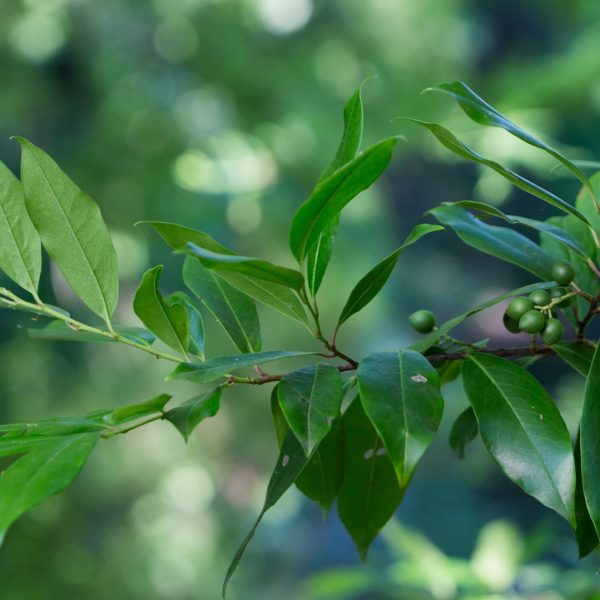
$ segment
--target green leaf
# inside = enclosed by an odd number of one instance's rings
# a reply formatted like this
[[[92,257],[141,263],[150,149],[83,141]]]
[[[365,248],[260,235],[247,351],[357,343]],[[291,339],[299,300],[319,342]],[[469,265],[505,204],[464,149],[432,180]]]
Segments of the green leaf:
[[[327,178],[338,169],[355,158],[359,150],[363,132],[363,110],[361,94],[364,81],[347,103],[343,111],[344,125],[343,134],[334,159],[321,175],[319,182]],[[307,258],[307,280],[309,289],[312,295],[316,294],[321,284],[333,250],[333,243],[339,227],[339,216],[325,227],[318,240],[310,251]]]
[[[117,303],[119,287],[117,257],[113,244],[97,204],[71,181],[51,158],[39,148],[23,138],[16,137],[22,146],[21,175],[27,209],[33,223],[40,235],[43,246],[59,268],[70,286],[80,299],[94,312],[109,323]]]
[[[418,352],[424,352],[436,343],[441,337],[449,332],[470,317],[507,299],[516,296],[525,295],[535,290],[542,289],[548,289],[556,286],[555,282],[542,282],[521,287],[491,299],[477,306],[462,314],[452,318],[437,327],[437,329],[409,347],[409,348]]]
[[[292,288],[300,291],[304,284],[304,278],[299,271],[276,265],[264,260],[239,255],[221,254],[210,251],[189,242],[184,249],[188,254],[197,258],[206,267],[219,271],[231,271]]]
[[[27,212],[21,183],[0,160],[0,269],[16,283],[36,297],[41,270],[41,244],[39,236]]]
[[[15,461],[0,476],[0,538],[4,536],[8,528],[18,517],[50,496],[62,491],[77,475],[83,466],[99,438],[99,433],[82,433],[59,438],[39,446]]]
[[[111,415],[111,419],[113,423],[123,422],[157,413],[163,412],[164,407],[173,396],[163,393],[143,402],[131,404],[114,409]]]
[[[386,139],[368,148],[351,161],[336,171],[330,176],[318,184],[312,194],[298,209],[293,219],[290,231],[290,247],[294,255],[299,262],[303,261],[311,249],[317,242],[321,234],[330,223],[337,218],[345,206],[361,192],[365,190],[380,177],[387,167],[391,159],[392,153],[399,138],[395,137]]]
[[[235,255],[236,253],[222,245],[207,234],[198,230],[173,223],[157,221],[141,221],[135,224],[146,224],[152,226],[169,246],[176,250],[182,250],[188,243],[192,243],[197,246],[216,253]]]
[[[567,202],[549,191],[506,168],[494,161],[485,158],[465,145],[448,130],[439,124],[403,117],[402,119],[418,124],[426,128],[447,148],[454,153],[463,158],[491,168],[518,188],[578,218],[584,223],[588,223],[586,218],[575,208]]]
[[[402,246],[389,255],[365,275],[354,287],[342,311],[338,320],[337,329],[351,316],[359,311],[367,305],[379,292],[383,287],[392,272],[400,254],[409,246],[413,244],[424,235],[444,229],[443,227],[426,224],[420,224],[415,227],[408,236]]]
[[[192,257],[187,257],[184,263],[183,272],[183,278],[186,285],[213,315],[223,327],[233,342],[242,353],[258,352],[261,347],[260,325],[254,301],[232,287]]]
[[[204,358],[204,340],[205,336],[203,319],[201,314],[193,303],[190,297],[185,292],[177,291],[168,296],[165,300],[166,304],[170,307],[177,305],[183,307],[187,314],[189,335],[188,350],[190,354]]]
[[[284,376],[277,387],[280,406],[292,431],[297,437],[308,457],[323,439],[331,428],[332,424],[339,414],[343,395],[341,375],[335,366],[323,364],[297,370],[289,373]]]
[[[201,383],[210,382],[228,375],[233,371],[243,367],[248,367],[255,366],[285,358],[314,355],[314,352],[292,351],[267,351],[257,353],[227,356],[215,357],[207,360],[201,363],[183,363],[177,366],[175,370],[167,377],[168,380],[181,379]]]
[[[182,404],[169,410],[165,413],[164,418],[172,423],[181,434],[186,442],[197,425],[206,418],[215,416],[220,408],[221,388],[217,387],[212,391],[190,399]]]
[[[558,356],[566,363],[585,377],[589,372],[594,354],[594,348],[577,342],[561,342],[556,344],[552,347]]]
[[[265,500],[261,511],[255,523],[240,545],[227,571],[223,585],[222,594],[224,599],[230,579],[236,570],[245,551],[266,512],[273,506],[294,483],[306,466],[308,459],[304,454],[303,450],[293,433],[289,432],[286,437],[280,451],[275,468],[272,474],[267,488]]]
[[[591,191],[592,190],[590,182],[584,173],[572,162],[555,149],[512,122],[476,94],[464,83],[460,81],[443,83],[427,89],[426,91],[438,91],[446,93],[454,97],[468,117],[475,122],[481,125],[499,127],[528,144],[544,151],[558,161]]]
[[[579,555],[579,559],[587,555],[599,545],[599,538],[589,513],[585,498],[582,479],[580,434],[578,434],[575,444],[575,451],[574,455],[576,468],[575,512],[576,520],[575,535],[578,547]]]
[[[460,201],[455,203],[444,203],[445,205],[458,206],[465,208],[482,212],[488,215],[500,218],[512,224],[521,225],[535,230],[541,233],[548,235],[568,249],[573,251],[586,261],[589,253],[586,248],[581,244],[579,240],[572,236],[563,228],[554,224],[549,221],[540,221],[516,215],[507,215],[495,207],[484,203],[471,201]]]
[[[465,447],[478,436],[479,431],[477,421],[472,407],[468,407],[457,417],[452,426],[449,437],[449,443],[456,456],[460,459],[464,459],[465,455]]]
[[[510,480],[520,486],[524,491],[555,511],[574,525],[575,466],[569,433],[557,408],[539,382],[521,367],[511,362],[492,355],[474,354],[464,361],[462,374],[465,390],[477,418],[481,438],[487,449]]]
[[[177,303],[171,305],[166,302],[158,288],[160,276],[164,267],[160,265],[146,271],[136,292],[133,303],[133,307],[136,314],[148,329],[152,331],[166,344],[187,357],[190,337],[189,332],[189,321],[187,308]]]
[[[441,394],[438,374],[425,357],[418,353],[410,350],[400,350],[396,352],[377,352],[369,355],[361,361],[358,370],[358,382],[361,401],[365,411],[382,440],[384,446],[395,468],[400,487],[404,489],[408,486],[418,462],[435,436],[440,423],[443,411],[443,400]]]
[[[473,216],[470,212],[459,206],[447,204],[443,204],[429,211],[439,222],[452,228],[455,232],[464,242],[480,251],[520,267],[547,281],[552,279],[552,265],[555,259],[535,243],[521,234],[508,228],[493,226],[487,224]]]
[[[582,480],[584,495],[591,519],[598,534],[600,535],[600,439],[598,433],[600,429],[600,408],[598,400],[600,396],[600,351],[597,346],[587,378],[580,427],[580,443]]]
[[[404,491],[399,485],[393,465],[377,433],[364,411],[360,401],[356,398],[349,407],[342,418],[342,425],[346,442],[344,456],[344,474],[338,494],[338,515],[355,543],[362,558],[365,559],[371,543],[396,510],[403,496]]]
[[[88,417],[65,417],[51,418],[36,422],[24,422],[18,423],[0,424],[0,432],[6,434],[1,438],[4,442],[8,438],[19,438],[44,436],[48,437],[55,436],[64,436],[78,433],[91,432],[98,432],[108,428],[110,426],[89,415]],[[112,412],[107,410],[103,415]]]
[[[85,342],[110,342],[114,343],[119,342],[114,337],[101,335],[97,333],[74,329],[62,320],[55,320],[49,322],[46,326],[40,329],[28,329],[29,336],[34,339],[45,340]],[[140,344],[151,346],[156,337],[150,332],[143,328],[139,327],[127,326],[119,324],[113,324],[113,328],[114,332],[130,340]]]

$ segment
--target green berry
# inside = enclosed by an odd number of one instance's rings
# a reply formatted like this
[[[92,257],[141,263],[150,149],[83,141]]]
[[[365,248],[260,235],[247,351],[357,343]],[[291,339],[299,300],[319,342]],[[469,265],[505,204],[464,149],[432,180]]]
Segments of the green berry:
[[[549,304],[551,300],[550,294],[545,290],[535,290],[529,295],[529,299],[537,306],[545,306]]]
[[[519,325],[519,321],[512,318],[509,314],[505,312],[503,318],[503,323],[505,328],[510,332],[515,334],[520,332]]]
[[[434,329],[436,324],[436,320],[435,316],[431,311],[422,309],[415,312],[409,316],[409,321],[415,330],[421,333],[429,333]]]
[[[553,318],[548,319],[544,328],[542,332],[542,339],[546,345],[552,345],[558,342],[563,337],[564,331],[563,325],[560,320]]]
[[[546,321],[545,317],[539,310],[529,310],[520,317],[519,324],[519,329],[524,332],[532,334],[540,332],[544,328]]]
[[[424,354],[427,356],[437,355],[445,353],[445,349],[440,346],[436,345],[435,346],[431,346]]]
[[[528,298],[524,297],[518,297],[513,299],[507,308],[506,312],[513,320],[519,321],[522,315],[528,311],[534,309],[534,304],[532,300]]]
[[[551,299],[554,300],[563,296],[569,292],[563,288],[556,287],[551,289],[550,292]],[[558,307],[563,308],[568,307],[571,303],[573,297],[569,297],[557,305]]]
[[[561,285],[567,285],[572,282],[575,276],[575,272],[572,266],[569,262],[562,260],[558,260],[553,263],[552,268],[552,279]]]

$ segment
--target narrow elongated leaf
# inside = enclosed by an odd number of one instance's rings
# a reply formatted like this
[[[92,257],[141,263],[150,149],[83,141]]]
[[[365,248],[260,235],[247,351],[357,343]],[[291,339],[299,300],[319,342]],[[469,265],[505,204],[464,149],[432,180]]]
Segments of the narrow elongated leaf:
[[[133,307],[136,314],[148,329],[152,331],[167,345],[186,356],[188,355],[189,339],[190,341],[188,311],[183,305],[175,303],[170,306],[164,299],[158,287],[161,274],[164,266],[160,265],[146,271],[135,295],[133,303]]]
[[[238,255],[222,254],[205,249],[192,243],[188,243],[184,248],[187,253],[199,259],[204,266],[219,271],[231,271],[244,274],[257,279],[267,281],[299,290],[303,288],[304,278],[299,271],[275,265],[265,260]]]
[[[121,422],[139,418],[153,414],[162,412],[165,406],[173,396],[163,393],[143,402],[126,405],[115,409],[111,415],[111,420],[114,422]]]
[[[477,421],[472,406],[462,412],[455,420],[451,429],[449,437],[449,443],[451,448],[459,459],[464,459],[465,455],[465,447],[477,437],[479,431]]]
[[[179,291],[173,293],[166,298],[165,302],[170,308],[176,305],[183,307],[187,314],[189,339],[188,342],[188,353],[204,358],[204,325],[202,315],[193,303],[190,297],[185,292]]]
[[[258,352],[261,347],[260,325],[254,301],[244,294],[235,289],[201,264],[198,260],[188,256],[184,262],[183,273],[183,278],[186,285],[213,315],[223,327],[234,343],[242,353]]]
[[[389,255],[379,263],[360,280],[353,289],[339,317],[337,327],[338,328],[351,316],[366,306],[379,292],[382,289],[392,272],[400,254],[409,246],[413,244],[423,236],[436,231],[442,230],[444,228],[439,226],[426,224],[420,224],[415,227],[406,239],[402,246]]]
[[[209,382],[225,376],[240,368],[255,366],[285,358],[314,355],[314,352],[292,351],[267,351],[256,353],[239,355],[215,357],[207,360],[201,363],[183,363],[177,366],[175,370],[169,375],[167,379],[182,379],[202,383]]]
[[[409,347],[411,349],[421,353],[426,351],[438,341],[441,337],[449,332],[470,317],[507,299],[516,296],[525,295],[535,290],[555,287],[555,282],[542,282],[521,287],[491,299],[477,306],[462,314],[452,318],[440,325],[431,333]]]
[[[292,289],[278,284],[263,280],[259,280],[241,273],[219,270],[218,274],[223,280],[238,290],[257,301],[305,325],[309,325],[305,309],[297,294]]]
[[[587,224],[587,219],[575,208],[566,201],[549,191],[508,169],[496,162],[485,158],[465,145],[448,130],[439,124],[408,118],[401,119],[416,123],[426,128],[447,148],[454,153],[463,158],[491,168],[518,188],[578,218],[583,222]]]
[[[21,175],[27,209],[33,223],[40,235],[43,246],[59,268],[72,289],[86,305],[108,323],[118,301],[118,278],[117,255],[98,206],[91,198],[77,187],[51,158],[39,148],[23,138],[17,138],[22,148]]]
[[[585,377],[588,375],[594,354],[594,348],[577,342],[561,342],[554,345],[553,349],[562,360]]]
[[[444,204],[429,211],[439,222],[452,228],[455,232],[464,242],[480,251],[520,267],[547,281],[552,279],[552,265],[555,259],[535,243],[521,234],[511,229],[489,225],[473,216],[470,212],[460,206]]]
[[[511,121],[486,102],[464,83],[460,81],[454,81],[437,85],[427,89],[426,91],[437,91],[449,94],[456,99],[460,106],[469,118],[481,125],[499,127],[528,144],[544,151],[558,161],[591,191],[592,191],[590,182],[584,173],[571,161],[555,149],[537,138]]]
[[[118,342],[111,336],[105,336],[92,332],[74,329],[61,320],[55,320],[49,322],[45,327],[38,329],[28,329],[29,336],[34,339],[45,340],[67,341],[82,342]],[[117,324],[113,324],[113,328],[114,332],[130,340],[140,344],[151,346],[156,337],[150,332],[144,328]]]
[[[292,431],[296,436],[304,450],[306,455],[310,455],[323,439],[331,428],[333,422],[339,414],[343,395],[341,376],[337,368],[331,365],[319,364],[318,365],[294,371],[285,375],[277,387],[280,406]]]
[[[583,489],[586,503],[597,533],[600,535],[600,437],[598,433],[600,429],[600,408],[599,404],[600,392],[600,350],[597,346],[587,378],[585,390],[583,407],[580,425],[580,439],[581,465]]]
[[[7,457],[26,453],[37,449],[41,447],[47,447],[48,444],[58,442],[63,439],[63,436],[57,435],[51,436],[40,435],[22,436],[15,436],[5,435],[0,438],[0,457]]]
[[[587,555],[599,545],[599,537],[590,516],[586,501],[583,487],[581,461],[581,452],[580,435],[578,434],[575,444],[575,449],[574,454],[576,469],[575,513],[576,519],[575,535],[579,552],[579,557],[581,558]]]
[[[188,243],[192,243],[197,246],[216,253],[223,254],[235,255],[236,253],[222,245],[207,234],[198,230],[173,223],[158,221],[142,221],[135,224],[146,224],[152,226],[169,246],[176,250],[182,250]]]
[[[326,179],[319,183],[311,195],[298,209],[293,219],[290,231],[290,248],[298,261],[302,262],[327,226],[338,217],[345,206],[360,193],[372,185],[386,169],[391,159],[392,153],[398,139],[395,137],[386,139],[370,147],[339,169]]]
[[[399,485],[393,465],[378,434],[364,411],[360,401],[356,397],[343,416],[342,425],[346,442],[344,446],[344,475],[338,494],[338,515],[355,543],[361,557],[365,559],[370,545],[379,532],[395,512],[403,496],[404,491]]]
[[[342,137],[335,156],[330,164],[321,175],[319,182],[330,176],[334,171],[355,158],[361,144],[363,129],[363,110],[361,92],[364,82],[347,103],[343,110],[344,125]],[[315,296],[321,284],[333,250],[333,244],[339,225],[339,215],[323,230],[318,240],[310,251],[307,258],[307,281],[310,292]]]
[[[205,419],[216,415],[220,408],[221,388],[218,387],[213,390],[205,394],[190,399],[178,406],[166,411],[164,418],[172,423],[182,435],[186,443],[193,431],[200,422]]]
[[[462,372],[464,387],[477,419],[482,440],[487,449],[510,480],[518,485],[527,493],[554,510],[574,526],[575,466],[569,433],[557,408],[539,382],[521,367],[511,362],[492,355],[474,354],[464,362]]]
[[[424,356],[411,350],[401,350],[397,352],[378,352],[369,355],[361,361],[358,370],[358,381],[360,397],[364,410],[381,438],[395,469],[400,487],[404,489],[408,486],[418,462],[436,434],[443,412],[443,400],[440,392],[439,375]]]
[[[5,434],[1,439],[5,441],[9,438],[15,438],[64,436],[78,433],[95,432],[101,431],[109,427],[109,425],[95,417],[90,416],[86,417],[61,417],[42,420],[43,421],[0,424],[0,432]],[[111,410],[103,412],[103,414],[110,414]]]
[[[500,218],[512,224],[521,225],[535,230],[541,233],[548,235],[568,249],[573,251],[585,260],[587,259],[588,253],[587,249],[582,245],[578,239],[574,237],[566,230],[548,221],[540,221],[516,215],[507,215],[497,208],[484,203],[471,201],[461,201],[454,203],[442,203],[445,205],[456,206],[460,206],[465,208],[482,212],[486,214]]]
[[[99,438],[99,433],[82,433],[63,437],[36,448],[12,463],[0,476],[0,539],[4,535],[9,526],[21,515],[50,496],[62,491],[77,475],[83,466]]]
[[[283,495],[294,483],[302,472],[308,462],[302,448],[293,433],[289,432],[285,438],[267,488],[265,499],[262,509],[255,523],[240,545],[227,571],[223,585],[222,594],[224,598],[230,580],[238,566],[243,555],[265,514]]]
[[[27,291],[36,296],[41,272],[41,244],[39,236],[27,212],[21,183],[5,165],[0,160],[0,270],[4,271],[6,275]]]

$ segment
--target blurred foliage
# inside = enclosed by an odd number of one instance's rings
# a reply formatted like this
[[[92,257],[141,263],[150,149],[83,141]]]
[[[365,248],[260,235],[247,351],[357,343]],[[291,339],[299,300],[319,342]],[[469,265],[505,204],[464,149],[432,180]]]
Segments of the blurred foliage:
[[[119,320],[136,322],[126,308],[144,268],[165,262],[164,286],[176,289],[181,265],[149,230],[132,224],[146,218],[171,220],[203,229],[241,252],[290,264],[286,230],[291,211],[302,201],[336,148],[344,101],[366,75],[378,75],[365,86],[367,141],[398,131],[408,136],[388,177],[347,209],[321,302],[326,321],[372,263],[389,253],[428,209],[442,201],[467,198],[509,204],[528,200],[492,174],[458,162],[414,126],[389,122],[398,114],[445,121],[471,145],[527,175],[532,172],[569,198],[578,188],[542,156],[497,131],[472,127],[450,101],[419,91],[437,82],[461,78],[515,120],[580,159],[599,158],[600,78],[600,7],[596,1],[517,0],[329,0],[0,0],[0,157],[15,170],[19,148],[8,136],[22,134],[44,148],[100,205],[116,239],[123,284]],[[210,427],[201,427],[186,447],[171,428],[160,424],[103,444],[73,487],[23,518],[10,532],[0,553],[2,599],[107,598],[215,598],[230,555],[260,505],[265,480],[276,454],[267,402],[246,388],[230,399]],[[354,568],[343,581],[364,590],[375,574],[391,586],[385,593],[405,598],[402,586],[423,590],[413,598],[442,598],[479,577],[475,562],[445,556],[469,556],[479,529],[524,545],[541,518],[536,505],[503,479],[475,442],[464,462],[455,461],[441,437],[428,454],[400,510],[402,521],[424,533],[441,551],[412,533],[390,527],[387,544],[376,545],[368,567],[359,567],[350,542],[332,518],[324,521],[293,492],[267,519],[232,586],[231,598],[306,597],[302,579],[324,566]],[[82,412],[144,399],[164,390],[181,399],[193,394],[190,384],[162,384],[165,366],[123,348],[32,342],[24,333],[26,318],[0,314],[0,419],[8,421]],[[341,343],[360,357],[376,347],[400,347],[412,340],[405,316],[420,306],[438,307],[441,320],[527,279],[513,270],[464,248],[448,233],[406,252],[385,292],[348,328]],[[532,567],[513,562],[505,588],[472,586],[474,597],[504,597],[574,598],[593,598],[600,588],[584,571],[598,567],[595,557],[576,565],[574,544],[563,539],[558,519],[547,522],[552,549]],[[581,381],[566,373],[552,391],[568,418],[580,410]],[[293,329],[263,315],[265,347],[301,346]],[[42,294],[77,313],[82,311],[56,271],[46,272]],[[473,335],[501,340],[501,308],[475,320]],[[450,388],[445,428],[464,406],[461,389]],[[213,325],[208,327],[209,355],[231,350]],[[484,524],[507,517],[528,534],[502,526]],[[538,202],[529,216],[546,217],[546,210]],[[425,572],[436,581],[423,579],[423,557],[433,557]],[[550,360],[538,370],[559,372]]]

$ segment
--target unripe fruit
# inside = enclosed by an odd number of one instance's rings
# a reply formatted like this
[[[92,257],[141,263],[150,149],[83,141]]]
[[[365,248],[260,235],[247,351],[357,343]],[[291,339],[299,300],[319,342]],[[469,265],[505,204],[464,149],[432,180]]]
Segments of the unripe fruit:
[[[515,334],[520,332],[519,325],[519,320],[513,319],[510,315],[505,312],[503,318],[503,323],[506,329],[510,332]]]
[[[528,298],[522,297],[514,298],[507,308],[506,313],[513,319],[517,321],[528,311],[534,309],[534,304],[532,300]]]
[[[542,332],[542,339],[544,343],[548,345],[552,345],[558,342],[563,337],[564,331],[563,324],[557,319],[552,318],[548,319],[544,328]]]
[[[421,333],[427,333],[431,332],[434,328],[436,324],[436,320],[435,316],[431,311],[427,310],[418,310],[409,316],[409,321],[415,330]]]
[[[575,272],[572,266],[569,262],[562,260],[558,260],[553,263],[552,268],[552,279],[561,285],[567,285],[572,282],[575,276]]]
[[[535,290],[529,295],[529,299],[537,306],[545,306],[549,304],[551,300],[550,294],[545,290]]]
[[[551,299],[554,300],[563,296],[568,292],[563,288],[556,287],[551,289],[550,292]],[[566,307],[570,305],[573,297],[569,297],[557,305],[558,307],[562,308]]]
[[[445,352],[445,351],[441,346],[435,345],[436,346],[431,346],[424,354],[427,356],[437,355],[446,353]]]
[[[539,310],[530,310],[523,314],[519,321],[519,327],[521,331],[532,334],[540,332],[544,328],[546,321],[545,317]]]

